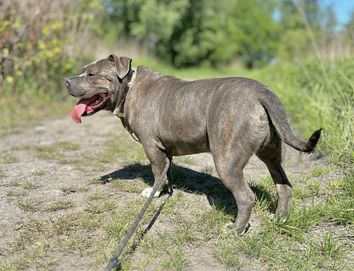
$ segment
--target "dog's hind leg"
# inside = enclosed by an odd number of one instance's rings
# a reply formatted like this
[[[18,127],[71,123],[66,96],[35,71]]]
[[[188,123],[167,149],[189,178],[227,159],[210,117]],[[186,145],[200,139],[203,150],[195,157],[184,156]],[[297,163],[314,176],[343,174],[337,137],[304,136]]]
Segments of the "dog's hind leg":
[[[171,157],[166,154],[166,153],[155,146],[154,144],[150,145],[143,144],[145,152],[149,160],[151,165],[154,178],[154,186],[160,185],[160,190],[159,188],[153,197],[159,197],[161,193],[164,188],[164,186],[168,184],[169,171],[171,166]],[[153,188],[147,188],[142,191],[142,196],[147,197],[151,194]],[[164,169],[168,166],[167,170]]]
[[[252,209],[255,203],[255,196],[244,177],[243,173],[243,169],[250,157],[249,155],[233,153],[230,152],[224,153],[219,152],[217,153],[212,153],[217,171],[223,183],[232,193],[236,201],[238,209],[237,217],[235,222],[233,226],[237,234],[242,234],[246,232],[249,225],[248,223],[250,218]],[[231,155],[226,155],[228,153]]]
[[[258,150],[256,154],[266,165],[276,186],[277,193],[278,197],[278,203],[275,215],[280,218],[286,217],[289,212],[292,194],[292,186],[289,181],[281,165],[282,158],[281,143],[279,136],[275,136],[270,144],[267,145]]]

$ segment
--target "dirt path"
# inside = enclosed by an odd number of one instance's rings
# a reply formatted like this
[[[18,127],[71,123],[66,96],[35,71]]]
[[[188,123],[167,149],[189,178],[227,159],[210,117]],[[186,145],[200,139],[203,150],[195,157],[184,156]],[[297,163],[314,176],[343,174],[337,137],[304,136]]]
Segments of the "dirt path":
[[[149,181],[151,175],[140,146],[130,138],[129,134],[123,130],[119,120],[106,113],[101,113],[84,120],[81,126],[74,125],[68,117],[52,120],[44,120],[15,134],[0,139],[0,263],[0,270],[26,269],[75,270],[99,270],[117,245],[121,233],[110,224],[115,219],[111,217],[131,208],[130,215],[125,217],[127,226],[143,202],[139,195],[139,191],[148,185],[141,180]],[[195,186],[184,190],[180,180],[175,197],[184,197],[185,206],[170,204],[170,216],[160,216],[147,236],[173,229],[174,213],[177,208],[201,212],[198,208],[210,209],[210,203],[213,199],[208,198]],[[204,241],[197,241],[195,246],[182,246],[188,265],[179,262],[176,268],[169,261],[159,269],[176,269],[197,270],[224,270],[228,269],[213,255],[212,249],[202,245]],[[326,168],[327,162],[313,155],[302,155],[290,149],[286,149],[285,170],[295,186],[301,186],[300,179],[317,169]],[[207,154],[200,154],[176,159],[176,175],[190,174],[193,179],[204,179],[211,175],[216,177],[211,156]],[[269,175],[266,168],[258,159],[252,158],[245,171],[246,178],[254,182]],[[338,172],[332,171],[327,174],[319,176],[318,181],[324,183],[330,179],[336,178]],[[265,269],[262,263],[254,262],[246,268],[240,270]],[[131,258],[142,258],[141,265],[146,261],[141,250],[137,249]],[[250,222],[255,229],[260,222],[256,214]],[[132,264],[126,268],[141,269],[134,259]],[[98,179],[105,175],[108,182],[105,186]],[[153,250],[150,254],[158,260],[158,253]],[[108,238],[115,229],[118,233],[114,237]],[[154,270],[149,267],[140,267],[143,269]],[[179,214],[183,221],[184,213]],[[129,179],[134,180],[125,185]],[[117,148],[118,156],[113,148]],[[136,159],[139,164],[133,164]],[[119,177],[113,177],[116,172]],[[185,221],[189,220],[187,213]]]

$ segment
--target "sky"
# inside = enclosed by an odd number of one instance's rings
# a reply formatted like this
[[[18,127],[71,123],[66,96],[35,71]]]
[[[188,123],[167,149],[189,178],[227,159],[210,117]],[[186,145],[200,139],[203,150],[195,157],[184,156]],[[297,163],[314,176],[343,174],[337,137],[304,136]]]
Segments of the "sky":
[[[325,6],[332,5],[334,9],[335,13],[337,17],[338,22],[343,25],[343,24],[347,23],[350,17],[350,15],[354,10],[354,0],[322,0],[321,3]]]

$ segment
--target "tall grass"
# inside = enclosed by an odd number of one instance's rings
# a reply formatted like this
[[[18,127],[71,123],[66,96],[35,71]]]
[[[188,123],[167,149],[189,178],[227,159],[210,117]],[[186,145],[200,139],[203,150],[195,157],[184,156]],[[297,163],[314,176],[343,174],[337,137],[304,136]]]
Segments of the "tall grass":
[[[306,64],[289,64],[270,67],[257,71],[250,75],[269,85],[280,97],[286,108],[295,127],[307,137],[316,129],[322,127],[324,130],[318,149],[329,158],[331,162],[345,169],[344,171],[353,172],[354,152],[354,143],[353,139],[354,133],[354,62],[351,60],[339,61],[324,63],[325,74],[319,64],[314,61]]]

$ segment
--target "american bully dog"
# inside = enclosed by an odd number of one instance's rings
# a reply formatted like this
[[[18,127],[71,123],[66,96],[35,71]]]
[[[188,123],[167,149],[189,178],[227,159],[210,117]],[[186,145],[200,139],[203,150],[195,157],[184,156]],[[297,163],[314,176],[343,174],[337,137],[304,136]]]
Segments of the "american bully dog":
[[[275,184],[278,197],[276,216],[283,217],[288,214],[292,191],[292,187],[281,165],[281,141],[302,152],[309,152],[313,151],[320,137],[321,129],[314,132],[306,143],[295,136],[290,128],[284,108],[277,96],[266,86],[255,80],[239,77],[234,77],[188,81],[161,74],[143,66],[138,66],[136,72],[131,66],[131,58],[110,55],[109,57],[97,61],[84,67],[82,74],[66,79],[66,87],[72,96],[80,98],[71,114],[72,119],[79,124],[82,116],[89,116],[101,110],[108,110],[120,118],[125,128],[140,141],[151,164],[155,181],[154,186],[162,186],[168,183],[169,176],[164,169],[170,166],[172,157],[174,156],[208,152],[212,154],[217,172],[224,185],[232,192],[238,206],[238,215],[233,227],[238,234],[244,233],[247,228],[252,208],[255,203],[255,196],[243,175],[243,169],[253,154],[265,163]],[[152,188],[147,188],[141,194],[147,197],[151,194]],[[160,196],[161,188],[155,195]]]

